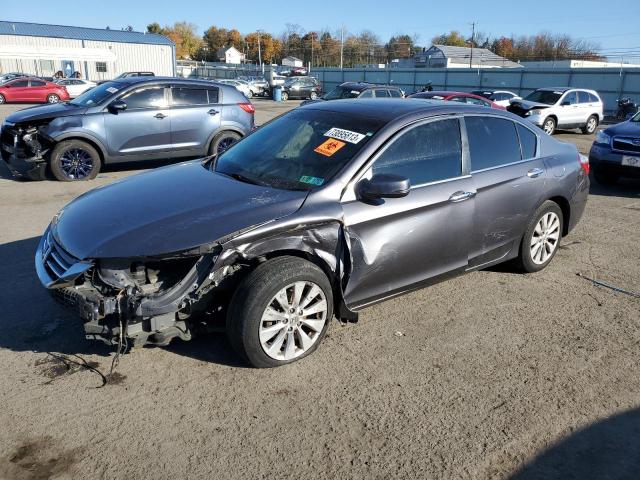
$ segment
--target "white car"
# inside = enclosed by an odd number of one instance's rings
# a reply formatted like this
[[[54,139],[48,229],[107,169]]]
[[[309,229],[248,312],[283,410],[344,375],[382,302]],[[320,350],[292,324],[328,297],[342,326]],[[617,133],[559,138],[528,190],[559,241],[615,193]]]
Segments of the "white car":
[[[248,83],[243,81],[230,79],[220,79],[216,82],[220,83],[233,86],[239,91],[243,93],[247,98],[250,98],[254,95]]]
[[[55,82],[58,84],[64,86],[68,92],[70,97],[74,98],[80,95],[86,91],[98,85],[94,82],[82,79],[75,79],[70,78],[66,79],[61,79]]]
[[[505,108],[509,106],[512,99],[518,99],[522,98],[515,93],[510,91],[504,90],[476,90],[471,92],[471,93],[482,96],[492,101],[496,104],[505,107]]]
[[[604,117],[603,110],[603,102],[596,91],[569,87],[560,88],[542,88],[536,90],[524,98],[511,100],[507,110],[515,114],[527,119],[544,130],[547,134],[552,135],[557,128],[569,129],[580,128],[584,134],[593,134]]]

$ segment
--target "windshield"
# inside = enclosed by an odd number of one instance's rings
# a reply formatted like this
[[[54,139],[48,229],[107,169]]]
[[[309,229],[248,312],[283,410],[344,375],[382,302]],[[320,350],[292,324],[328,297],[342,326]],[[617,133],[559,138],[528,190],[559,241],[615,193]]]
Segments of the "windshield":
[[[350,89],[350,88],[338,86],[326,94],[322,98],[326,100],[342,99],[355,98],[362,92],[359,91]]]
[[[278,188],[294,190],[309,190],[327,183],[340,171],[383,125],[382,121],[353,115],[307,109],[293,111],[284,115],[262,127],[218,157],[215,163],[215,171],[246,182]]]
[[[528,95],[525,100],[533,102],[546,104],[549,105],[554,105],[559,100],[562,95],[562,92],[553,91],[549,90],[537,90]]]
[[[630,121],[635,122],[640,122],[640,112],[639,112],[634,115],[634,116],[630,118]]]
[[[99,104],[108,98],[109,98],[127,85],[120,83],[111,81],[97,86],[86,91],[74,99],[70,103],[74,105],[85,106],[94,106]]]

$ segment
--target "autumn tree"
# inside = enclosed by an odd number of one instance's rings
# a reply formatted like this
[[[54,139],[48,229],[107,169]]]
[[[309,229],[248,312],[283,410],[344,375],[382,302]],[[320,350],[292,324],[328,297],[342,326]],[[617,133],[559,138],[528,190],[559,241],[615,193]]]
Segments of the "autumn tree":
[[[469,46],[468,42],[462,35],[459,31],[452,31],[432,38],[432,43],[435,45],[460,46]]]
[[[202,45],[202,39],[196,32],[196,25],[186,22],[177,22],[171,27],[164,27],[164,34],[174,42],[176,46],[176,56],[180,59],[192,59],[196,56]]]
[[[147,25],[147,33],[160,34],[164,34],[164,30],[160,25],[159,23],[155,22],[154,22]]]
[[[260,42],[260,50],[261,58],[264,63],[273,63],[277,60],[281,60],[283,47],[282,42],[278,39],[274,38],[271,34],[264,32],[253,32],[245,35],[244,39],[247,45],[247,58],[252,60],[258,63],[259,59],[258,42]]]

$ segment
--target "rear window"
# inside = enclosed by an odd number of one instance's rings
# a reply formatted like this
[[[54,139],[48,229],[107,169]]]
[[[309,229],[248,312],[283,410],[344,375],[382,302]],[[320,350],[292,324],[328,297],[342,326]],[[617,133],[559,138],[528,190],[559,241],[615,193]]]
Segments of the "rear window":
[[[199,89],[188,87],[174,87],[172,90],[172,104],[177,106],[198,105],[206,105],[208,102],[207,90],[203,88]]]
[[[472,171],[476,171],[508,164],[521,160],[520,145],[515,125],[512,121],[506,119],[491,117],[470,116],[465,118],[465,122],[470,152]]]
[[[33,87],[40,87],[45,86],[45,82],[44,81],[36,80],[31,80],[30,82],[30,86]]]
[[[532,131],[525,127],[519,124],[516,124],[518,135],[520,140],[522,155],[522,159],[528,159],[535,158],[536,154],[537,144],[537,137]]]

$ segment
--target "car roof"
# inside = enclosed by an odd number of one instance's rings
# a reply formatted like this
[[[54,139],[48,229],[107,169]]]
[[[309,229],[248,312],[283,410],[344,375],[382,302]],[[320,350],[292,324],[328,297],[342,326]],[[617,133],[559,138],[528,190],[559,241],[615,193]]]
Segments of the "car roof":
[[[303,109],[312,109],[326,111],[341,114],[350,114],[363,116],[379,120],[386,123],[413,113],[433,114],[480,113],[493,115],[498,114],[514,120],[514,115],[502,110],[490,109],[486,107],[470,105],[457,102],[447,102],[438,100],[410,98],[406,99],[387,98],[383,99],[348,99],[309,103],[298,108]]]
[[[148,76],[138,76],[136,77],[130,77],[114,79],[110,81],[128,85],[148,83],[150,84],[155,83],[176,83],[191,84],[210,85],[217,82],[213,80],[208,80],[177,77],[162,77],[156,76],[152,77]]]

